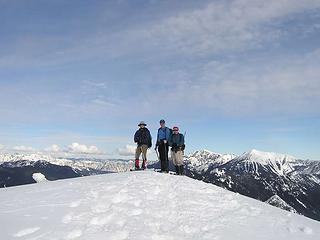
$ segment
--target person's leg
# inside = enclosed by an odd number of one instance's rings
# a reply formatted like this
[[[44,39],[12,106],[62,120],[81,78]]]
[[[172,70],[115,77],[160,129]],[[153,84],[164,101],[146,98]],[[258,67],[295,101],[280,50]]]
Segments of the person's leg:
[[[168,144],[164,144],[164,167],[166,172],[169,172],[169,157],[168,159],[169,146]]]
[[[135,169],[139,169],[140,168],[139,164],[139,160],[141,153],[141,146],[139,146],[136,148],[135,159]]]
[[[161,143],[158,147],[159,156],[160,160],[161,167],[161,171],[165,171],[165,160],[164,149],[164,145],[162,144]]]
[[[166,149],[165,155],[166,153],[166,161],[167,159],[166,164],[166,171],[169,172],[169,156],[168,158],[169,150],[169,144],[168,143],[165,145],[166,147],[165,151]]]
[[[184,175],[184,171],[183,158],[183,151],[178,151],[176,154],[176,158],[177,164],[179,167],[178,166],[179,174],[180,175]]]
[[[143,145],[142,148],[142,156],[143,160],[142,165],[142,169],[146,169],[147,155],[148,146],[147,145]]]
[[[171,158],[173,163],[175,167],[176,173],[178,176],[179,172],[179,166],[177,164],[176,157],[176,153],[175,152],[171,150]]]

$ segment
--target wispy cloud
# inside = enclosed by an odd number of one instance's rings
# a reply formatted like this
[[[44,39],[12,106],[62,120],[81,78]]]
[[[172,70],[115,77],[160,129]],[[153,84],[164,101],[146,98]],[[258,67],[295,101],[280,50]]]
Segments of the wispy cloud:
[[[65,35],[51,36],[26,36],[15,43],[16,51],[0,57],[0,66],[4,67],[13,66],[39,66],[63,64],[70,62],[88,60],[102,57],[110,59],[133,56],[139,53],[146,58],[152,53],[152,57],[184,53],[196,56],[217,54],[223,52],[241,51],[260,47],[264,43],[274,41],[287,35],[286,27],[281,27],[281,22],[289,19],[296,14],[311,11],[315,12],[320,6],[319,1],[315,0],[302,1],[298,0],[274,0],[262,2],[258,0],[235,0],[231,1],[214,1],[204,6],[192,10],[188,9],[178,10],[167,17],[161,17],[156,20],[141,23],[111,32],[105,27],[105,31],[94,28],[90,34],[80,37],[75,32],[73,37],[77,39],[77,44],[70,44],[70,39]],[[88,81],[89,85],[97,87],[105,87],[103,83]],[[79,20],[78,25],[84,24]],[[140,46],[135,48],[131,46]]]
[[[306,1],[292,0],[275,0],[262,2],[258,0],[237,0],[233,1],[215,1],[201,9],[191,10],[179,13],[174,16],[159,21],[138,31],[136,29],[132,30],[132,39],[138,38],[145,39],[145,46],[150,45],[163,50],[167,50],[166,53],[183,53],[195,55],[210,55],[224,52],[241,51],[260,47],[263,43],[275,41],[286,35],[286,27],[281,28],[281,21],[287,20],[295,14],[304,12],[314,10],[320,7],[319,1],[313,0]]]

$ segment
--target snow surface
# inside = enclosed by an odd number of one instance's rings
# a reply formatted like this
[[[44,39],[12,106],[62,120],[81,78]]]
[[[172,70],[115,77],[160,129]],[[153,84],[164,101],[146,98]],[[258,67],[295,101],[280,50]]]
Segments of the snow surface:
[[[38,183],[42,182],[47,181],[46,177],[41,173],[33,173],[32,178]]]
[[[29,185],[0,189],[0,214],[1,240],[14,239],[44,239],[48,240],[61,239],[92,239],[96,240],[109,239],[119,240],[124,239],[155,240],[186,239],[220,239],[231,240],[270,239],[284,240],[319,239],[320,229],[320,223],[302,216],[284,211],[261,202],[233,193],[213,185],[182,176],[157,173],[153,171],[139,171],[101,175]]]

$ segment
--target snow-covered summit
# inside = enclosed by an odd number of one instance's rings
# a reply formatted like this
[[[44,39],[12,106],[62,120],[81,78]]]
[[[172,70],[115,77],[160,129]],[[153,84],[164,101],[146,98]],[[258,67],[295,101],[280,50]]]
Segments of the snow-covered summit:
[[[277,173],[281,175],[283,175],[294,170],[292,164],[296,163],[297,158],[294,157],[289,155],[285,154],[270,152],[265,152],[254,149],[236,158],[236,160],[240,161],[244,161],[255,164],[260,164],[265,166],[269,166]]]
[[[318,239],[320,232],[320,223],[302,216],[284,211],[266,204],[228,191],[221,188],[185,177],[156,173],[151,171],[102,175],[44,183],[39,185],[29,185],[4,189],[0,189],[1,240],[18,239],[113,239],[117,240],[130,239],[148,240],[153,239],[220,239],[229,240],[239,239],[254,240],[258,239],[299,240]]]
[[[267,152],[261,151],[254,149],[252,149],[252,150],[242,155],[241,158],[249,159],[260,163],[263,164],[268,164],[271,160],[271,162],[275,162],[283,164],[289,161],[295,160],[298,159],[294,157],[286,154],[277,153],[271,152]]]
[[[207,169],[212,165],[221,165],[228,162],[229,161],[235,157],[235,155],[229,154],[223,154],[206,150],[199,150],[185,157],[186,162],[187,162],[189,167],[195,168],[199,168],[199,167],[203,170]]]

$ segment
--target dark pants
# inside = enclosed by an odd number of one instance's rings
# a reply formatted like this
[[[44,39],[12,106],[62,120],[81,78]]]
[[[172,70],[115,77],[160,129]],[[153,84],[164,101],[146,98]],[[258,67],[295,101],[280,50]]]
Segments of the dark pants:
[[[168,154],[169,148],[168,144],[164,144],[162,141],[158,147],[159,156],[161,165],[161,171],[169,172],[167,171],[169,171],[168,167],[169,169],[169,165]]]

